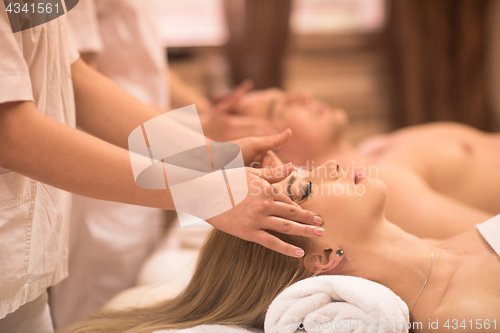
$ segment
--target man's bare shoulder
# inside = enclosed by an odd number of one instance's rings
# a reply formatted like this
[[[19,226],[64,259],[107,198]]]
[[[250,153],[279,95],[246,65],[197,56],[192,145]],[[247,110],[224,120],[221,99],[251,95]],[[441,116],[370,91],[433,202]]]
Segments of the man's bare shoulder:
[[[389,134],[392,136],[397,136],[401,135],[408,134],[422,133],[429,134],[434,132],[439,134],[444,133],[450,134],[451,133],[463,134],[465,133],[476,134],[485,133],[478,130],[473,127],[463,124],[455,122],[432,122],[419,125],[408,126],[394,131]]]

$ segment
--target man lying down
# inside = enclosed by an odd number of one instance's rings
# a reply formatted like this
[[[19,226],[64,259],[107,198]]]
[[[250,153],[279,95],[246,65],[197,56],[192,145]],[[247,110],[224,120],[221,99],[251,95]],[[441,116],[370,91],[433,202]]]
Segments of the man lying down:
[[[322,238],[306,238],[275,233],[282,239],[304,249],[304,258],[292,258],[213,229],[201,250],[194,274],[188,286],[171,300],[165,296],[153,305],[119,311],[103,311],[84,321],[63,329],[60,333],[79,332],[152,332],[160,330],[178,330],[202,325],[215,324],[262,329],[265,323],[267,332],[286,332],[279,327],[280,318],[266,318],[266,312],[273,299],[290,285],[316,275],[338,275],[360,277],[374,281],[391,289],[405,303],[413,322],[423,323],[412,332],[443,332],[447,321],[452,327],[455,320],[475,330],[479,318],[481,326],[488,321],[488,331],[497,331],[496,325],[500,325],[500,215],[456,237],[444,240],[423,240],[406,232],[385,218],[387,187],[383,181],[368,176],[355,180],[350,175],[341,173],[339,163],[332,160],[310,172],[295,172],[281,182],[274,185],[277,190],[287,193],[291,199],[304,208],[323,216],[325,233]],[[347,187],[362,187],[366,190],[363,195],[348,195]],[[427,326],[428,321],[440,323],[439,330]],[[342,194],[325,189],[344,188]],[[324,191],[313,191],[320,186],[324,187]]]

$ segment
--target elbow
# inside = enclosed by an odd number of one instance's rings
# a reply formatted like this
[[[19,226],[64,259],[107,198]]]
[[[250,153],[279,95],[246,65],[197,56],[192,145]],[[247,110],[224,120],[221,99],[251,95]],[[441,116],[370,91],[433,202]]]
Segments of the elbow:
[[[12,170],[13,168],[12,161],[16,154],[18,154],[17,144],[19,140],[26,136],[25,129],[25,116],[27,111],[30,111],[30,104],[35,105],[31,102],[11,102],[0,104],[0,168],[8,169]]]

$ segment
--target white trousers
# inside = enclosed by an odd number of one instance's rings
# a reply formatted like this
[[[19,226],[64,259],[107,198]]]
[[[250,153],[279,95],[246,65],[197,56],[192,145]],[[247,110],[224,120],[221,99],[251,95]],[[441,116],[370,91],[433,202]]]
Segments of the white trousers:
[[[163,231],[163,218],[164,214],[162,210],[99,200],[74,195],[70,223],[69,277],[51,289],[50,298],[50,305],[55,327],[60,328],[85,318],[101,309],[114,295],[127,288],[134,286],[138,271],[144,260],[154,249]]]
[[[7,316],[0,320],[0,332],[17,333],[53,333],[54,330],[49,307],[48,302],[47,292],[44,292],[41,296],[34,300],[23,305],[14,312],[7,315]]]

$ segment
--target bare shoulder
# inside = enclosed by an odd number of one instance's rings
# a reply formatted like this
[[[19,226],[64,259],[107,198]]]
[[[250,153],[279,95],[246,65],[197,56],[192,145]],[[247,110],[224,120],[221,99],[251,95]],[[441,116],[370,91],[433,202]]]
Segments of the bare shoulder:
[[[386,216],[388,220],[394,223],[406,231],[419,237],[443,239],[455,236],[474,229],[474,225],[488,219],[491,215],[447,196],[435,190],[417,173],[409,167],[386,163],[378,169],[379,174],[375,175],[386,183],[388,190],[386,205]]]
[[[448,330],[452,332],[454,331],[479,332],[500,332],[500,304],[497,297],[485,298],[478,298],[474,299],[467,299],[449,304],[442,305],[435,311],[430,321],[436,323],[440,331]]]
[[[447,133],[447,134],[454,133],[458,133],[462,134],[466,133],[475,134],[487,134],[473,127],[463,124],[455,122],[433,122],[429,123],[420,125],[409,126],[393,132],[392,134],[399,135],[419,133],[430,133],[435,132],[440,134]]]

